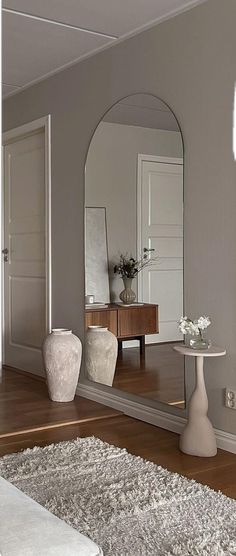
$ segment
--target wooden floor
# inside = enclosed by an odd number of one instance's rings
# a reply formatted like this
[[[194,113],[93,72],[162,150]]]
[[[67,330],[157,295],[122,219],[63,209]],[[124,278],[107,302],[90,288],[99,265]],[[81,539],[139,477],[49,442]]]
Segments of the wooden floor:
[[[173,350],[173,344],[169,343],[163,344],[153,344],[146,345],[145,352],[145,357],[141,356],[139,348],[125,348],[119,352],[113,386],[118,389],[171,405],[175,405],[181,408],[185,408],[185,393],[184,370],[184,357]]]
[[[194,479],[216,490],[220,490],[230,497],[236,498],[236,455],[220,450],[214,458],[199,458],[185,455],[178,450],[178,435],[131,418],[97,403],[78,397],[75,402],[68,404],[55,404],[48,399],[45,384],[41,381],[7,369],[4,373],[0,391],[0,423],[2,432],[11,425],[11,432],[0,435],[0,456],[9,453],[14,452],[37,445],[44,445],[65,440],[92,435],[117,446],[126,448],[132,453],[152,461],[170,470]],[[76,417],[77,423],[70,425],[69,423],[72,418]],[[23,432],[22,424],[28,428],[27,432]],[[29,427],[29,423],[34,423],[34,427]],[[38,430],[28,430],[36,427]]]
[[[17,433],[26,431],[50,428],[62,425],[75,424],[79,422],[105,418],[119,414],[117,411],[84,398],[76,397],[74,401],[69,403],[63,403],[53,402],[49,399],[46,384],[44,380],[24,372],[5,368],[2,372],[0,383],[0,438]]]
[[[208,485],[216,491],[220,490],[227,495],[236,499],[236,455],[220,450],[216,456],[211,458],[201,458],[188,456],[180,452],[178,448],[178,435],[120,414],[115,417],[99,420],[80,423],[76,425],[57,428],[0,439],[0,455],[17,451],[37,445],[43,446],[54,442],[93,435],[109,443],[123,448],[127,448],[129,452],[147,459],[172,471],[194,479],[200,483]]]

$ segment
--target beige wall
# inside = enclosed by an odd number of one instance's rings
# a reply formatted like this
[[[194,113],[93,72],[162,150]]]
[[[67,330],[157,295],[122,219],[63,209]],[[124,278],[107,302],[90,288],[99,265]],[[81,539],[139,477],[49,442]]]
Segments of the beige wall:
[[[227,385],[236,388],[236,168],[232,152],[232,118],[234,85],[236,76],[235,58],[236,44],[236,0],[209,0],[199,6],[80,63],[38,84],[7,100],[4,104],[4,129],[9,129],[49,113],[52,114],[52,236],[53,326],[70,326],[82,337],[83,331],[84,283],[83,224],[84,196],[84,165],[90,140],[97,125],[105,112],[116,102],[127,95],[139,92],[153,93],[169,104],[178,118],[183,134],[185,147],[185,311],[191,315],[210,314],[213,322],[210,333],[215,342],[227,348],[227,357],[206,362],[206,377],[209,396],[209,413],[215,426],[230,432],[235,432],[236,412],[223,407],[223,388]],[[186,374],[187,396],[192,386],[193,378],[192,364]],[[163,406],[164,410],[174,413],[178,410]]]
[[[95,133],[91,143],[86,164],[85,195],[85,206],[106,206],[108,245],[108,253],[110,269],[110,289],[112,301],[117,301],[123,286],[120,277],[115,276],[113,271],[114,263],[118,258],[118,253],[127,253],[136,256],[137,246],[137,166],[138,154],[142,154],[171,157],[183,157],[181,133],[174,131],[164,131],[145,128],[141,127],[101,122]],[[133,280],[132,289],[137,292],[137,280]]]

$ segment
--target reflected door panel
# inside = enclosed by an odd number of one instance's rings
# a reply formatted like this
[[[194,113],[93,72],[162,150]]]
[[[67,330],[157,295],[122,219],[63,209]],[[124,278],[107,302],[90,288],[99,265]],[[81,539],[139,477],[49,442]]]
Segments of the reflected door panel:
[[[141,217],[140,222],[140,248],[154,249],[157,259],[153,265],[140,274],[139,284],[140,288],[140,301],[158,304],[160,317],[159,334],[154,337],[147,337],[147,343],[177,341],[182,339],[177,324],[178,320],[183,313],[183,167],[181,159],[176,165],[175,159],[168,159],[168,164],[163,161],[141,160],[141,177],[140,208]]]

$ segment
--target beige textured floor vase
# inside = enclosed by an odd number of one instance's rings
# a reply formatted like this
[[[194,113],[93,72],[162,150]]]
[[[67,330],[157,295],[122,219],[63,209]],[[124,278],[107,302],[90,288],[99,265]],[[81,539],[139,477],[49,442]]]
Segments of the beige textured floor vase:
[[[80,371],[82,351],[82,345],[80,339],[71,332],[73,331],[66,329],[53,329],[51,334],[48,335],[43,344],[43,355],[50,399],[59,402],[69,402],[74,399]]]
[[[105,327],[97,326],[89,326],[86,334],[85,357],[86,364],[87,378],[95,382],[101,383],[112,387],[115,371],[118,349],[118,344],[116,336]]]

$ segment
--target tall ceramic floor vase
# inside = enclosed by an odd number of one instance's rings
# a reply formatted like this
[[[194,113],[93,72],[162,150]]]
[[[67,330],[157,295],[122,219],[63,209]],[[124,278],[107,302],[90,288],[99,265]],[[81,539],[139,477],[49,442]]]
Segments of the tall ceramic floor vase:
[[[132,278],[123,277],[124,289],[120,294],[119,296],[121,300],[124,304],[131,304],[135,301],[136,295],[131,288],[132,284]]]
[[[115,371],[118,349],[118,344],[116,336],[105,327],[97,326],[89,326],[86,334],[85,355],[85,359],[87,375],[87,378],[93,381],[110,386],[112,387]]]
[[[82,345],[80,339],[71,332],[73,331],[66,329],[53,329],[51,334],[48,335],[43,344],[43,355],[45,366],[49,395],[52,400],[58,402],[71,402],[74,398],[79,376],[82,352]]]

